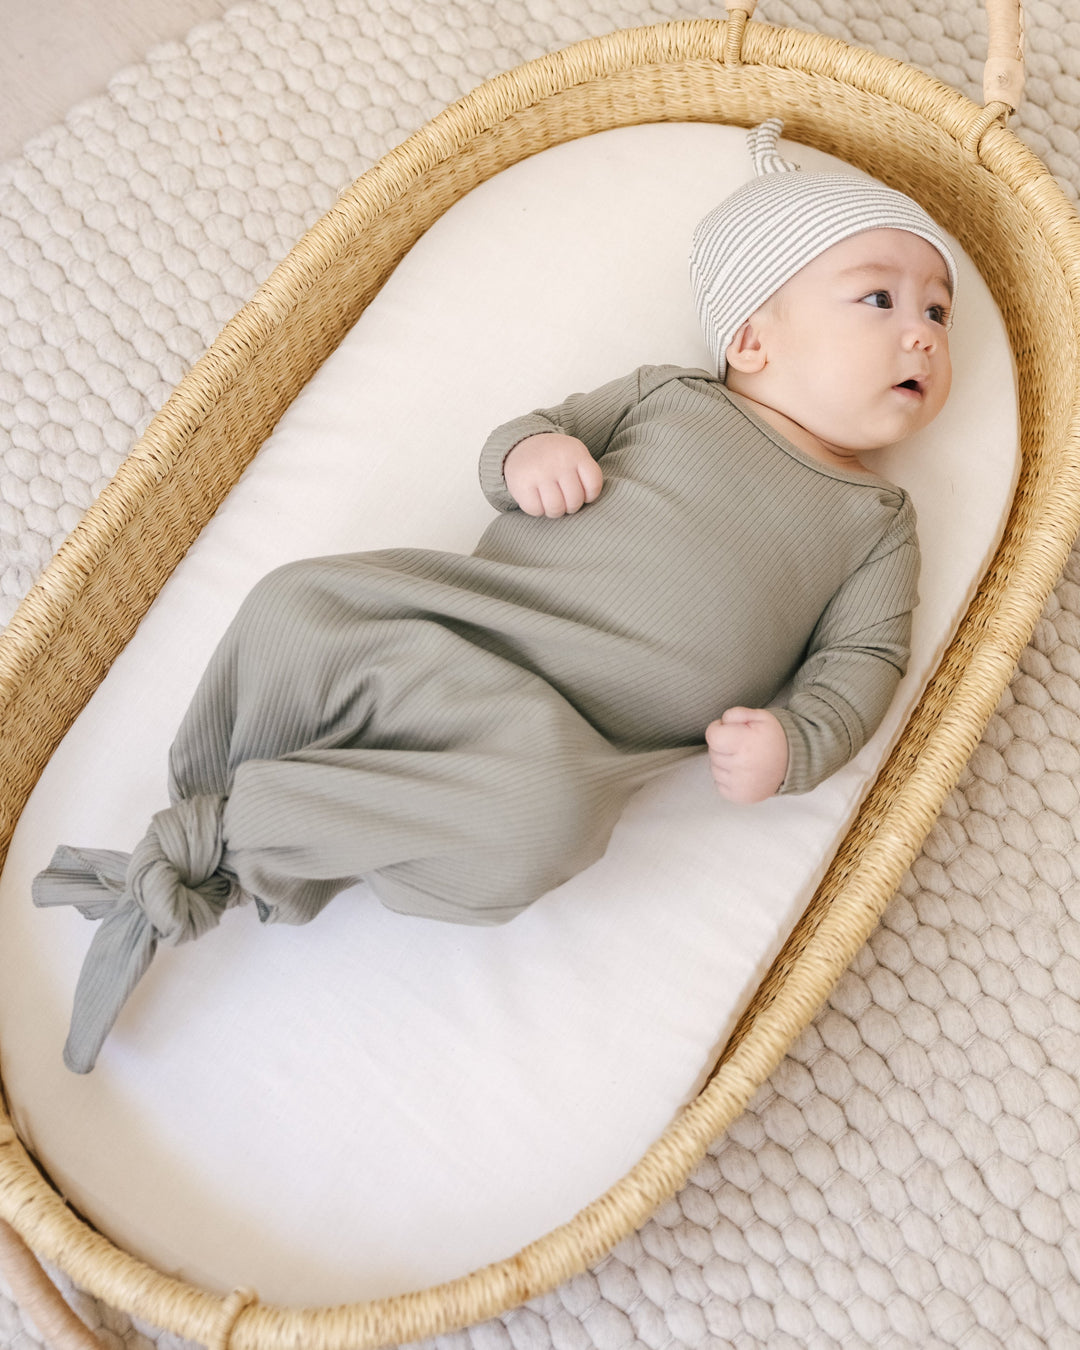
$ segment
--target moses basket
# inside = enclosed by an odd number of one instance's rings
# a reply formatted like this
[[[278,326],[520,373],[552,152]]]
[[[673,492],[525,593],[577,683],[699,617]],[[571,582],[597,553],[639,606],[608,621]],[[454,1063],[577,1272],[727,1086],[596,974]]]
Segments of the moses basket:
[[[1004,125],[1023,82],[1016,13],[992,14],[985,108],[902,63],[830,39],[748,22],[749,0],[722,21],[674,22],[586,41],[491,80],[435,118],[361,177],[293,250],[187,375],[26,600],[0,642],[0,848],[6,848],[23,805],[50,755],[133,632],[159,590],[290,403],[358,318],[408,249],[456,200],[499,171],[550,146],[615,127],[663,121],[751,125],[778,115],[789,138],[844,159],[914,197],[960,241],[983,275],[1003,317],[1018,369],[1022,468],[1003,540],[954,638],[807,910],[738,1026],[709,1082],[626,1176],[570,1222],[486,1269],[429,1290],[335,1308],[295,1309],[264,1305],[243,1289],[223,1298],[165,1276],[114,1246],[66,1207],[0,1112],[0,1227],[13,1254],[10,1278],[27,1300],[40,1294],[43,1277],[27,1248],[111,1305],[197,1342],[246,1350],[307,1346],[354,1348],[412,1340],[483,1320],[546,1291],[597,1261],[681,1186],[708,1146],[746,1106],[863,944],[916,853],[999,700],[1080,529],[1080,274],[1080,223],[1050,174]],[[39,1325],[59,1342],[87,1345],[86,1333],[46,1298],[34,1306]]]

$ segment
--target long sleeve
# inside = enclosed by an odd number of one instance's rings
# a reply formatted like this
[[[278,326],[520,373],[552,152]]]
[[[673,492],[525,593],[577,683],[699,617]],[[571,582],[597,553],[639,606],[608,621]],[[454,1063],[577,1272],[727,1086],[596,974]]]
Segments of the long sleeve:
[[[590,392],[573,394],[557,407],[536,410],[501,425],[492,432],[481,451],[480,464],[480,483],[486,497],[500,511],[517,510],[517,505],[507,491],[503,474],[503,464],[511,449],[529,436],[547,432],[557,432],[576,437],[586,445],[595,459],[601,459],[622,419],[652,388],[690,372],[677,366],[644,366],[628,375],[611,381]]]
[[[919,566],[914,510],[907,498],[893,522],[861,567],[843,584],[825,610],[811,638],[806,657],[794,677],[785,707],[772,709],[784,726],[789,748],[789,765],[781,793],[806,792],[851,758],[879,726],[907,664]]]

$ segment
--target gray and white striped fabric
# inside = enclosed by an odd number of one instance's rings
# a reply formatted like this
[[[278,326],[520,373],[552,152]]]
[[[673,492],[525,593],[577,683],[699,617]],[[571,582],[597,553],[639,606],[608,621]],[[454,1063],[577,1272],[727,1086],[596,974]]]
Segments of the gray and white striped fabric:
[[[748,143],[756,175],[709,212],[694,230],[690,258],[691,281],[700,321],[720,379],[726,379],[726,349],[740,327],[763,303],[804,266],[833,245],[866,230],[884,228],[904,229],[925,239],[939,251],[948,269],[954,301],[957,288],[956,266],[946,238],[930,216],[912,199],[871,179],[847,174],[804,174],[778,154],[777,141],[784,123],[772,118],[748,132]]]

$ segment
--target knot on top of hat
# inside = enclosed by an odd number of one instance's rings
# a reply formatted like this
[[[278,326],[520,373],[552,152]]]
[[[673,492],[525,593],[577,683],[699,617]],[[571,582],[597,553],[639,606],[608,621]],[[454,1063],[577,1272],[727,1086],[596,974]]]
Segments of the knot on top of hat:
[[[150,828],[132,853],[59,847],[48,868],[35,877],[32,894],[36,906],[74,905],[85,917],[102,921],[93,938],[78,981],[71,1027],[64,1055],[67,1066],[77,1072],[89,1072],[121,1007],[151,962],[159,941],[175,944],[198,937],[218,923],[226,908],[247,898],[236,879],[222,871],[224,796],[204,795],[180,801],[153,817]]]
[[[783,158],[778,152],[777,145],[784,124],[781,118],[771,118],[751,129],[747,135],[747,141],[755,172],[759,176],[770,173],[798,171],[799,166]]]

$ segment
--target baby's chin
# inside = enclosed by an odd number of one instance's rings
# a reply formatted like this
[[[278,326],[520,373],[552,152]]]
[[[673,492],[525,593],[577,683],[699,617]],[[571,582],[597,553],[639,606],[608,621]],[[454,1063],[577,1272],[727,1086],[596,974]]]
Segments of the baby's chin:
[[[885,425],[878,425],[865,428],[844,428],[832,437],[818,433],[820,439],[838,455],[856,457],[862,454],[870,454],[899,445],[915,436],[934,420],[934,416],[888,419]]]
[[[838,453],[860,454],[889,448],[909,439],[929,426],[941,412],[947,397],[936,385],[921,393],[895,388],[867,400],[863,410],[823,406],[816,410],[815,424],[811,429],[824,441],[832,445]]]

